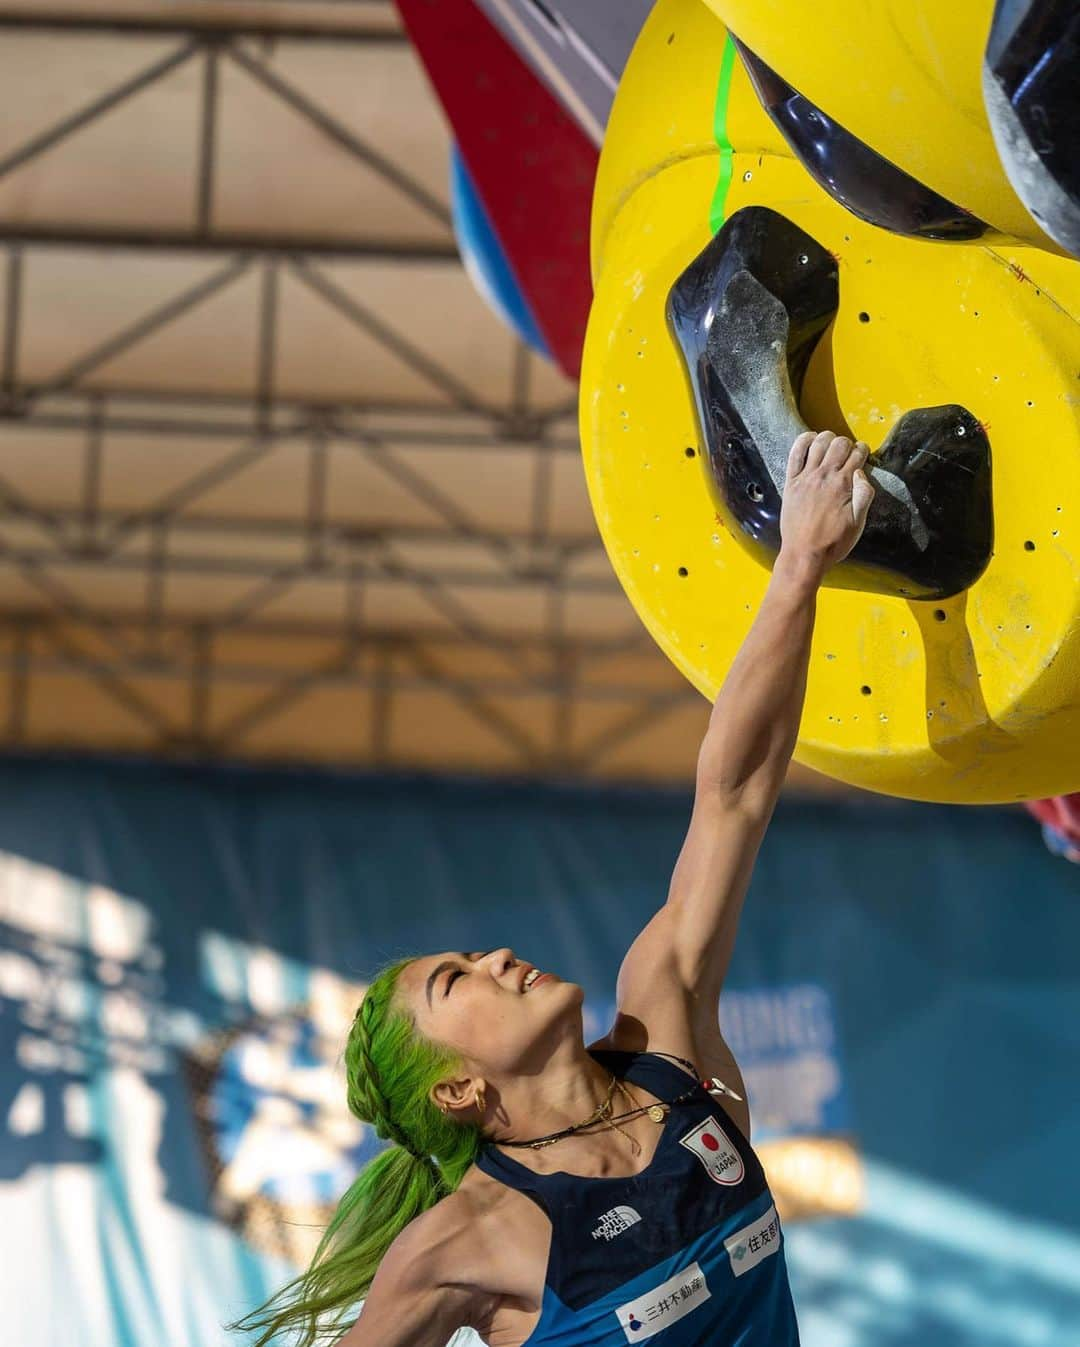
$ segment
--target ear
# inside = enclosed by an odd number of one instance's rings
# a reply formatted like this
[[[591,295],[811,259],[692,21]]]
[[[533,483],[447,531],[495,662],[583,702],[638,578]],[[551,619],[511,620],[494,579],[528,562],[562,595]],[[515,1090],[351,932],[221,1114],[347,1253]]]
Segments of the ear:
[[[446,1112],[448,1116],[461,1118],[465,1113],[475,1110],[477,1095],[484,1096],[486,1083],[482,1078],[466,1075],[454,1079],[441,1081],[431,1088],[430,1097],[437,1108]]]

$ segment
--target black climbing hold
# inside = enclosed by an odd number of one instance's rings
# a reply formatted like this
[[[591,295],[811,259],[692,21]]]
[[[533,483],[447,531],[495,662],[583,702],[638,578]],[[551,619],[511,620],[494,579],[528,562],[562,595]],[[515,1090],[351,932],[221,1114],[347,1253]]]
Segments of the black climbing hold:
[[[796,437],[806,429],[797,404],[811,354],[839,307],[836,261],[811,237],[776,211],[754,206],[738,211],[676,281],[668,296],[668,320],[687,369],[702,432],[703,455],[714,500],[739,542],[768,567],[780,546],[779,516],[788,453]],[[849,559],[829,572],[828,585],[927,599],[951,596],[973,584],[989,562],[993,540],[989,441],[979,421],[963,407],[952,405],[907,411],[866,467],[876,491],[863,536]]]
[[[736,45],[759,100],[809,174],[839,203],[860,219],[902,235],[946,241],[975,239],[986,231],[985,223],[926,186],[866,145],[789,85],[741,42]]]
[[[1051,237],[1075,255],[1080,256],[1080,102],[1076,89],[1080,80],[1080,9],[1075,0],[997,0],[983,65],[983,91],[988,117],[1000,158],[1011,183],[1035,221]]]

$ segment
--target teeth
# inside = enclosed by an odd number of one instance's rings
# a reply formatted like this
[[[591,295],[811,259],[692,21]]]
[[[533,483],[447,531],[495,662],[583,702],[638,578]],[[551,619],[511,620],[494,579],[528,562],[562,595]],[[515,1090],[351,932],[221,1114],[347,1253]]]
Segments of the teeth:
[[[527,975],[522,986],[527,990],[540,975],[540,970],[532,969]]]

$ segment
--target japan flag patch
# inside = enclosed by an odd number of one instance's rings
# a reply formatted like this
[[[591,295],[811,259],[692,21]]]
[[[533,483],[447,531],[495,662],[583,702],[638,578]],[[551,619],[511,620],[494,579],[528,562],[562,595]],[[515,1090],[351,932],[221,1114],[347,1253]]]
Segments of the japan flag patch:
[[[741,1156],[715,1118],[710,1117],[679,1139],[679,1144],[692,1151],[699,1159],[712,1180],[721,1185],[732,1186],[741,1182],[745,1174],[745,1167]]]

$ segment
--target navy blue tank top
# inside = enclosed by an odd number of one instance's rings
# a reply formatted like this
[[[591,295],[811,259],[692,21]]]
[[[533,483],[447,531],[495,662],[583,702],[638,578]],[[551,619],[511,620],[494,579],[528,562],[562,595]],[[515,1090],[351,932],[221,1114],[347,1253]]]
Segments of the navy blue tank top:
[[[548,1216],[553,1228],[540,1317],[527,1347],[617,1347],[662,1335],[663,1347],[798,1347],[799,1337],[786,1269],[781,1226],[761,1165],[746,1138],[706,1091],[675,1063],[653,1054],[593,1049],[590,1054],[605,1068],[663,1100],[684,1099],[672,1106],[653,1159],[642,1173],[626,1178],[586,1178],[565,1173],[537,1174],[491,1144],[484,1147],[475,1163],[489,1176],[530,1196]]]

